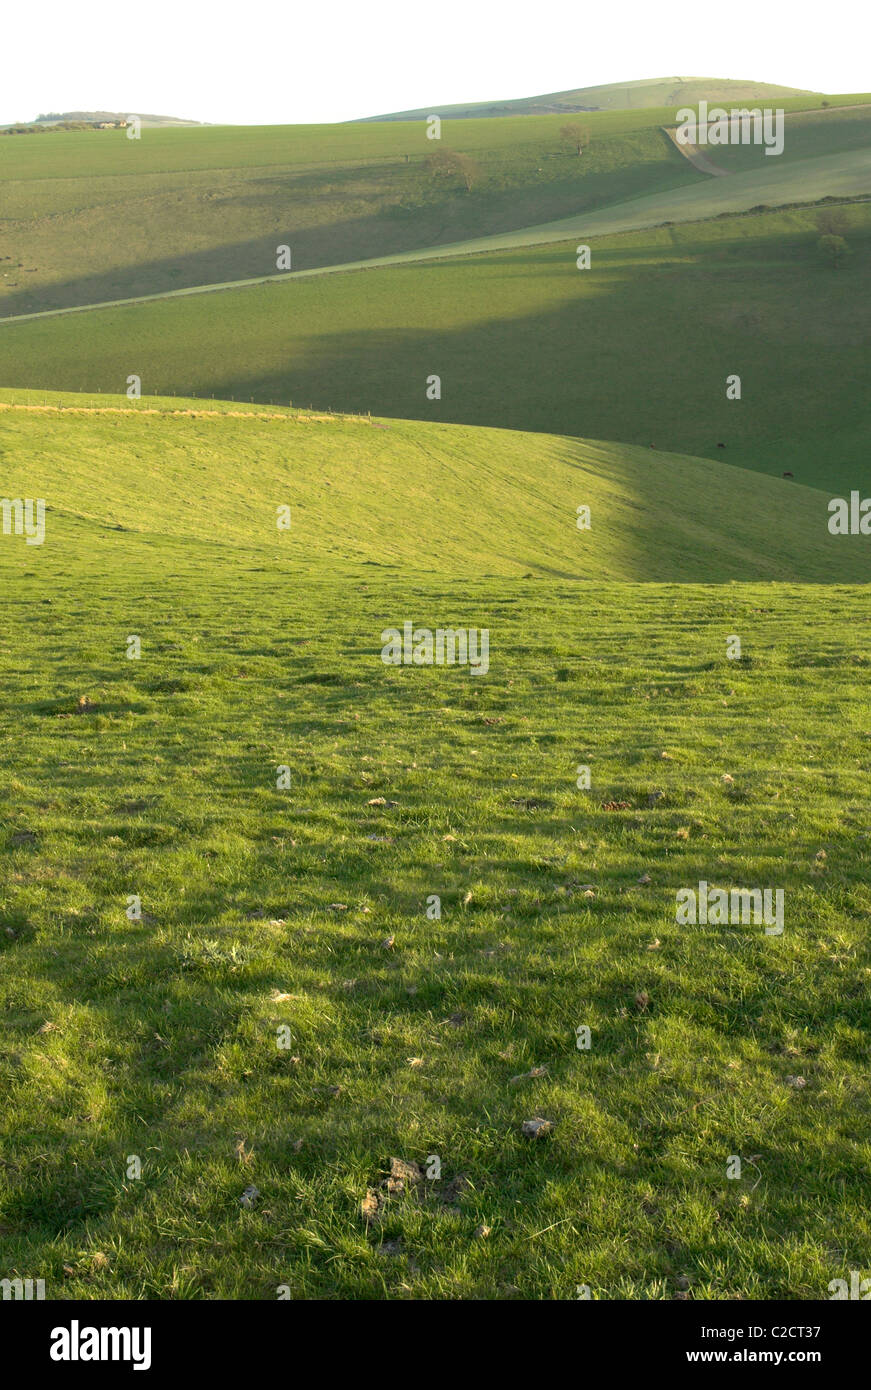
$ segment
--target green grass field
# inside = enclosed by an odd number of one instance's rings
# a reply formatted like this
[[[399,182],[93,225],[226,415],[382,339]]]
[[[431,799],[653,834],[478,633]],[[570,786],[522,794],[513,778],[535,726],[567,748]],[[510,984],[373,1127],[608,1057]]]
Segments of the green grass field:
[[[553,441],[474,432],[387,422],[249,420],[221,405],[217,418],[0,412],[5,480],[49,493],[45,546],[0,536],[5,619],[0,640],[4,758],[0,796],[2,1057],[0,1235],[3,1271],[46,1277],[48,1297],[271,1298],[285,1285],[295,1298],[574,1298],[580,1283],[602,1298],[824,1298],[829,1280],[871,1261],[867,1192],[869,740],[864,588],[845,584],[625,584],[551,574],[629,504],[616,490],[614,452]],[[380,632],[405,621],[489,628],[490,670],[384,667]],[[749,927],[677,927],[675,891],[698,883],[784,887],[783,937]],[[588,537],[547,524],[554,503],[575,510],[565,471],[599,490]],[[394,1157],[428,1167],[436,1155],[443,1175],[392,1195],[383,1185]],[[498,441],[507,446],[476,502],[461,490]],[[786,485],[734,472],[735,504],[744,486],[787,495]],[[292,530],[275,541],[274,503],[294,505]],[[542,562],[525,579],[515,552],[521,535]],[[551,1119],[552,1135],[525,1140],[523,1120]],[[434,503],[444,470],[455,486],[442,511]],[[730,1155],[748,1158],[740,1181],[725,1177]],[[741,635],[743,660],[726,659],[729,635]],[[576,788],[578,764],[591,767],[591,790]],[[128,635],[141,637],[141,660],[126,659]],[[591,1050],[577,1050],[578,1026],[592,1028]],[[141,897],[142,919],[125,916],[131,894]],[[426,918],[429,895],[441,898],[441,919]],[[291,768],[290,789],[275,788],[280,765]],[[239,1200],[250,1185],[261,1193],[250,1211]]]
[[[703,181],[636,197],[545,223],[456,240],[346,262],[318,264],[318,253],[307,268],[237,278],[168,287],[160,276],[155,280],[121,271],[96,283],[71,282],[60,296],[54,289],[44,297],[28,292],[10,304],[18,312],[0,315],[0,321],[14,322],[161,299],[184,297],[228,289],[251,288],[258,284],[406,264],[552,244],[571,239],[608,236],[629,231],[658,228],[788,207],[824,207],[832,202],[868,203],[871,185],[867,156],[863,151],[853,150],[779,165],[771,176],[764,166],[744,169],[724,181],[695,173]],[[200,272],[233,274],[241,268],[233,259],[216,261],[212,255],[200,264]],[[468,227],[468,218],[447,232],[443,222],[438,235],[458,236]],[[97,294],[117,295],[109,299],[92,298]],[[271,266],[272,247],[267,247],[267,263]],[[16,291],[21,281],[10,281],[10,289]],[[537,199],[534,209],[540,214],[543,203]],[[692,166],[685,159],[683,178]],[[366,249],[355,241],[353,251]],[[509,201],[517,203],[516,192]]]

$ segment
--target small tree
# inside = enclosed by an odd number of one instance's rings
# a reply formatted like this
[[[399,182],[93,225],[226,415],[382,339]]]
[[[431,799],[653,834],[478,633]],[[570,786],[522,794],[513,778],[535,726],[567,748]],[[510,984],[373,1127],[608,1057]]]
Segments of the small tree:
[[[847,242],[842,236],[828,233],[822,236],[818,243],[818,249],[825,258],[831,261],[833,268],[837,269],[844,258],[850,254],[850,249]]]
[[[447,149],[441,149],[427,155],[427,165],[432,177],[462,181],[467,192],[471,192],[473,186],[477,179],[479,172],[477,164],[467,155]]]
[[[464,154],[459,154],[457,158],[458,170],[466,188],[466,192],[471,192],[474,184],[477,180],[479,172],[478,164],[469,156]]]
[[[587,128],[578,123],[569,123],[562,126],[560,130],[561,138],[566,142],[574,145],[578,156],[582,155],[585,148],[590,142],[590,134]]]
[[[850,227],[850,222],[848,214],[844,208],[835,206],[821,210],[817,218],[817,225],[821,234],[839,237],[845,237]]]

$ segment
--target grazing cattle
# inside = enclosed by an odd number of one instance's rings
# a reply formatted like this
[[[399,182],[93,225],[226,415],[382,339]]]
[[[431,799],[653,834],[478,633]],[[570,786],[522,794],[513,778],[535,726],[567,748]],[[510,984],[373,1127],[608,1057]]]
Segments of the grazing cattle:
[[[787,478],[793,478],[794,474],[790,471],[786,471],[782,473],[782,477]]]

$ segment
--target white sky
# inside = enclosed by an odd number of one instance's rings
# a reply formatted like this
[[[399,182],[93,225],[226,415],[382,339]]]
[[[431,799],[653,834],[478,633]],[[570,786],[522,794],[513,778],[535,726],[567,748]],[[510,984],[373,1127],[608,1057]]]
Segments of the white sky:
[[[804,0],[701,0],[665,5],[649,0],[616,0],[596,6],[573,0],[397,0],[322,0],[304,7],[296,0],[250,0],[230,6],[223,0],[44,0],[32,4],[11,2],[3,7],[0,123],[33,119],[39,112],[100,109],[171,115],[220,123],[254,124],[329,122],[415,107],[524,96],[588,85],[670,75],[695,75],[751,79],[830,92],[871,90],[871,0],[845,0],[830,9]]]

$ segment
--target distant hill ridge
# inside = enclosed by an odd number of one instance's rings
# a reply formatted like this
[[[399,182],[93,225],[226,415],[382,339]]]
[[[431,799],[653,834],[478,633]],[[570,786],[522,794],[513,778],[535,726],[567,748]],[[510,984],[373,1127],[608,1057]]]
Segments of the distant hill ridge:
[[[53,112],[38,115],[32,124],[52,124],[68,121],[126,121],[130,115],[137,115],[143,124],[195,126],[204,123],[194,120],[161,115],[147,114],[130,109],[121,112],[101,111],[70,111],[61,113]]]
[[[428,107],[364,118],[368,121],[393,121],[422,119],[431,114],[438,114],[444,119],[454,119],[533,114],[554,114],[586,111],[670,107],[696,103],[703,98],[711,102],[773,99],[816,94],[806,90],[747,80],[672,76],[601,85],[510,100]]]

